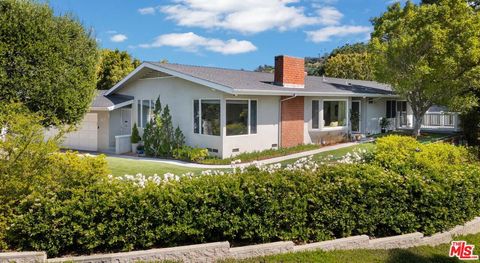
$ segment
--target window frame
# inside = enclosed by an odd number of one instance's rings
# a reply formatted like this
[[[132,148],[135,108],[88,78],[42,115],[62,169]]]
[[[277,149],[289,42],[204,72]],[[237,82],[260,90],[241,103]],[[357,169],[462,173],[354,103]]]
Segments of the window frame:
[[[146,124],[150,121],[153,116],[153,112],[155,105],[155,100],[148,99],[137,99],[137,118],[136,123],[138,128],[146,129]],[[143,124],[143,101],[147,101],[148,100],[149,102],[147,117],[147,123]]]
[[[258,99],[237,98],[236,98],[226,98],[225,101],[225,136],[228,137],[237,137],[254,135],[258,134]],[[235,135],[227,135],[226,132],[227,111],[227,103],[229,100],[232,101],[236,100],[237,101],[248,101],[248,132],[247,134]],[[255,101],[256,103],[256,119],[257,129],[256,133],[252,133],[251,130],[251,101]]]
[[[193,99],[192,102],[192,120],[191,118],[192,124],[192,133],[196,135],[208,136],[221,137],[223,136],[222,121],[222,99],[218,98],[200,98],[196,99]],[[220,133],[221,134],[217,135],[204,134],[201,126],[202,124],[202,101],[205,100],[215,100],[219,101],[220,108],[219,110],[220,115],[219,119],[220,123]],[[196,100],[197,101],[199,102],[199,106],[198,110],[199,110],[198,114],[199,132],[195,132],[195,111],[194,113],[195,107],[194,105]]]
[[[322,103],[321,101],[322,107],[322,113],[321,117],[322,122],[321,129],[324,130],[342,130],[347,129],[349,125],[348,114],[349,107],[348,106],[348,99],[322,99]],[[325,121],[324,117],[325,111],[325,104],[326,100],[328,102],[332,101],[345,102],[345,125],[335,127],[325,126]]]
[[[311,115],[312,121],[311,129],[314,130],[321,130],[321,126],[320,111],[321,100],[319,99],[312,99],[311,101],[312,117]],[[314,124],[314,120],[313,115],[314,105],[313,107],[314,102],[317,102],[317,124],[316,122],[317,126],[315,129]],[[323,102],[322,103],[323,105]]]

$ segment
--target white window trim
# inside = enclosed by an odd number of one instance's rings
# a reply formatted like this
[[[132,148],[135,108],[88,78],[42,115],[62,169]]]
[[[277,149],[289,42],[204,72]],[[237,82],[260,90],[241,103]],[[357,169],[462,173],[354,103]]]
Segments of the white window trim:
[[[348,129],[349,124],[348,115],[348,109],[349,111],[348,102],[350,100],[346,99],[322,99],[321,102],[322,105],[321,126],[320,126],[322,131],[335,131],[344,130]],[[333,127],[325,126],[324,113],[325,109],[324,102],[327,101],[344,101],[346,106],[346,112],[345,110],[346,116],[345,125],[341,126]]]
[[[354,102],[358,102],[359,104],[359,131],[353,131],[352,128],[350,130],[355,133],[361,133],[362,129],[362,100],[358,99],[352,99],[351,101],[352,105]],[[351,115],[349,110],[347,113],[349,115]],[[352,106],[350,110],[353,108]],[[350,126],[353,127],[353,125]],[[348,115],[347,117],[349,117]],[[350,122],[349,123],[350,125]]]
[[[197,99],[193,99],[192,102],[192,120],[191,118],[192,124],[192,133],[195,135],[207,136],[212,137],[222,137],[223,135],[222,122],[222,99],[220,98],[199,98]],[[202,131],[202,120],[201,122],[202,116],[202,100],[217,100],[221,103],[219,103],[220,107],[220,133],[219,135],[215,135],[203,134]],[[195,130],[194,124],[195,119],[194,112],[194,106],[195,100],[199,100],[199,114],[198,118],[199,124],[199,133],[196,133]]]
[[[318,128],[313,128],[313,114],[312,114],[311,119],[311,125],[310,127],[312,131],[318,131],[322,130],[322,126],[321,124],[322,120],[320,116],[320,105],[323,105],[323,103],[321,99],[312,99],[310,102],[310,104],[312,108],[312,113],[313,113],[313,101],[317,101],[318,103],[317,111],[318,113]],[[323,114],[323,109],[322,112]]]
[[[148,100],[149,102],[149,111],[147,117],[147,122],[148,122],[152,119],[153,115],[153,109],[155,105],[155,101],[157,100],[145,99],[137,99],[137,105],[136,103],[137,111],[137,119],[136,123],[138,128],[139,128],[145,129],[147,124],[143,125],[143,102],[144,100]],[[140,114],[140,119],[139,116],[139,112]]]
[[[226,98],[225,101],[225,114],[227,109],[226,104],[227,106],[227,101],[231,100],[244,101],[248,101],[248,132],[247,134],[239,135],[227,135],[226,132],[226,121],[227,115],[226,113],[225,115],[225,136],[230,138],[237,137],[242,137],[256,135],[258,134],[258,99],[235,98],[234,98]],[[256,101],[257,103],[256,120],[257,118],[257,133],[252,134],[251,131],[251,101]]]

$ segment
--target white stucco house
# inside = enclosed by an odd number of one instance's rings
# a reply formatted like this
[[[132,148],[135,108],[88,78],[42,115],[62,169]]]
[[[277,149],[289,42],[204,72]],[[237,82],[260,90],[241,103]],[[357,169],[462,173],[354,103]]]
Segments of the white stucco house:
[[[313,143],[326,144],[347,138],[347,135],[360,134],[366,135],[380,133],[380,119],[384,117],[389,118],[391,122],[390,129],[412,128],[413,118],[408,102],[393,93],[389,86],[375,82],[308,76],[305,72],[303,59],[277,55],[275,59],[275,74],[230,69],[150,62],[146,61],[108,91],[99,91],[88,113],[76,132],[67,135],[64,142],[65,147],[81,150],[122,153],[130,151],[130,136],[132,124],[136,122],[141,134],[152,113],[154,101],[159,97],[163,106],[169,105],[174,125],[180,127],[184,134],[188,145],[207,148],[211,154],[224,158],[246,152]],[[425,118],[424,128],[451,131],[456,131],[458,126],[458,118],[456,114],[441,111],[441,108],[432,108]]]

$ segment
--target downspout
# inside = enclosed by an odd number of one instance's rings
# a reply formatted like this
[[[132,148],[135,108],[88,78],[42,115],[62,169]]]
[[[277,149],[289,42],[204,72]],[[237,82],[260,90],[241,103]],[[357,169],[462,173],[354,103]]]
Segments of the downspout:
[[[282,146],[281,144],[281,140],[282,122],[282,103],[285,101],[296,98],[297,96],[298,95],[294,93],[292,96],[284,99],[281,99],[279,105],[279,118],[278,141],[278,147],[276,148],[280,148]]]

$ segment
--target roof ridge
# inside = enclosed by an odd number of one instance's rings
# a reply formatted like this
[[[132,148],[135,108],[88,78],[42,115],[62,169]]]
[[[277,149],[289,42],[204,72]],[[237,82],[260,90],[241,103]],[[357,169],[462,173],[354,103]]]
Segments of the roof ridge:
[[[157,64],[162,65],[160,64],[173,65],[183,66],[192,67],[205,68],[216,69],[233,71],[248,72],[253,73],[272,74],[274,73],[265,72],[261,72],[252,70],[238,69],[227,68],[212,66],[193,65],[191,64],[173,63],[164,63],[152,61],[145,61],[143,62]]]

